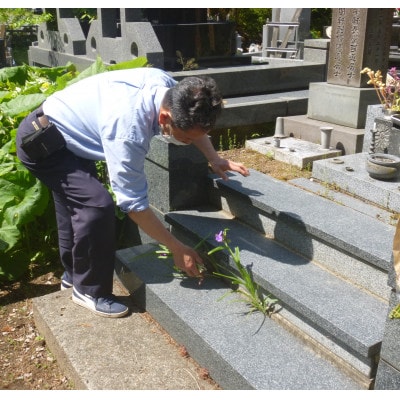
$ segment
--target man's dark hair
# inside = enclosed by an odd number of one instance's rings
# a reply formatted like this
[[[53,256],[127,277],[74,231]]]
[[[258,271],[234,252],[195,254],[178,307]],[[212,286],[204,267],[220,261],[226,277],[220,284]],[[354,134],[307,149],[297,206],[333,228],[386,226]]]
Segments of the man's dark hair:
[[[187,130],[196,127],[198,127],[207,131],[212,129],[216,123],[216,119],[220,112],[223,105],[222,97],[214,79],[206,76],[195,76],[185,78],[172,88],[167,91],[163,101],[163,106],[169,109],[174,125],[183,130]]]

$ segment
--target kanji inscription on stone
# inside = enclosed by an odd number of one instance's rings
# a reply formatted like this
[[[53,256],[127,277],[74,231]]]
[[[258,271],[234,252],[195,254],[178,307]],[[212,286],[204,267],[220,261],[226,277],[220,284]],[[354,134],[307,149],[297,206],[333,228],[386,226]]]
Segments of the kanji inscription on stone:
[[[365,67],[368,67],[374,70],[380,69],[382,72],[387,70],[391,35],[391,27],[393,19],[393,9],[385,9],[337,8],[332,11],[332,33],[328,66],[327,83],[356,87],[368,87],[366,77],[359,72]]]

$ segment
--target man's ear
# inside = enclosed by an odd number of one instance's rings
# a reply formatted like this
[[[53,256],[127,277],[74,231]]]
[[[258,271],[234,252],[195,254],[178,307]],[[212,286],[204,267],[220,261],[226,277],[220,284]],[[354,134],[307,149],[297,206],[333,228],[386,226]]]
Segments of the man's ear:
[[[172,119],[171,116],[170,112],[166,109],[161,107],[159,115],[159,121],[158,119],[159,125],[163,125],[170,124]]]

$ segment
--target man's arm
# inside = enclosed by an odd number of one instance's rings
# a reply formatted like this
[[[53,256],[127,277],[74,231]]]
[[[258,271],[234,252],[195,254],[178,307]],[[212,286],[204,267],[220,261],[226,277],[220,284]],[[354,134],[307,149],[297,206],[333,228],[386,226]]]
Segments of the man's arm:
[[[234,171],[239,173],[244,176],[248,176],[249,172],[247,168],[241,163],[237,163],[232,161],[221,158],[215,150],[208,135],[204,135],[199,138],[193,141],[193,143],[205,156],[209,162],[214,172],[219,175],[222,179],[227,180],[228,178],[224,171]]]

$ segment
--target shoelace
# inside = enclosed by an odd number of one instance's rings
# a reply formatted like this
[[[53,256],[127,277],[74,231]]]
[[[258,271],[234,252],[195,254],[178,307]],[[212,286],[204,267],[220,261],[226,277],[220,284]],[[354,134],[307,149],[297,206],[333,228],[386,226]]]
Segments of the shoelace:
[[[111,295],[110,296],[103,298],[99,298],[98,301],[101,300],[101,302],[107,305],[111,305],[110,306],[115,302],[115,296]]]

